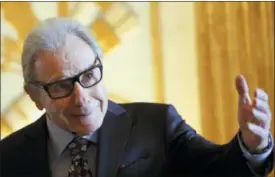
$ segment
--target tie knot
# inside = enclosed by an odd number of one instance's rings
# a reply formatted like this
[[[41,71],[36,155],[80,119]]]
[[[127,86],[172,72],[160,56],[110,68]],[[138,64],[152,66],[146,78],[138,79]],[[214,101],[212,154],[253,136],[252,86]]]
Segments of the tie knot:
[[[91,144],[92,143],[87,140],[83,138],[79,137],[75,137],[68,145],[68,149],[71,151],[71,155],[75,156],[76,155],[84,155],[87,151],[87,150]]]

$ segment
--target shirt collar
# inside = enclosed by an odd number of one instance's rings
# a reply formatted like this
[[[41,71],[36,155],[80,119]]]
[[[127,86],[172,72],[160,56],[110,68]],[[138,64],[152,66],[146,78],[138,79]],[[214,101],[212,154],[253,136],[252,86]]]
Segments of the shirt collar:
[[[46,121],[49,134],[49,137],[53,148],[56,153],[57,157],[58,155],[59,157],[69,143],[72,141],[75,136],[74,134],[65,130],[61,128],[52,121],[47,114],[46,119]],[[82,137],[94,143],[98,142],[97,141],[97,132],[99,131],[95,131],[95,132],[89,135],[84,136]]]

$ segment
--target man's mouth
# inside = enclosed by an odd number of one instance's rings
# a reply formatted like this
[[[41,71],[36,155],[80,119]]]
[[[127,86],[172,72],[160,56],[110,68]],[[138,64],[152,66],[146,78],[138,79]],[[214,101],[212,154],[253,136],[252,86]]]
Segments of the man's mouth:
[[[86,117],[92,114],[90,113],[81,114],[83,113],[79,114],[72,114],[73,117]]]
[[[82,118],[92,115],[93,112],[96,111],[97,107],[95,107],[97,106],[93,107],[90,109],[84,109],[84,108],[81,110],[76,111],[75,109],[75,113],[72,113],[71,116],[73,117],[77,117]]]

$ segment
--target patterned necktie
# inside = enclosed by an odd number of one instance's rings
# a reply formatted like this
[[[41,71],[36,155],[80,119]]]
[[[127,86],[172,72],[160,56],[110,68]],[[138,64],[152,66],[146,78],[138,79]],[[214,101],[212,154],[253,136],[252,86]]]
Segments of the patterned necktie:
[[[68,177],[92,177],[92,174],[90,170],[89,171],[87,155],[86,154],[87,150],[91,144],[92,143],[85,139],[80,137],[77,137],[73,139],[71,143],[69,143],[68,148],[70,150],[71,154],[71,164],[69,168],[69,170]]]

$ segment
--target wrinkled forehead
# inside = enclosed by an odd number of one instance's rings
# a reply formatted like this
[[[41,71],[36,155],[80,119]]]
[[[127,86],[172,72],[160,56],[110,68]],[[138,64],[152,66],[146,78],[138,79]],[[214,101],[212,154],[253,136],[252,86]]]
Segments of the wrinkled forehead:
[[[37,78],[39,81],[47,83],[66,78],[74,76],[88,68],[94,64],[95,64],[95,58],[98,56],[94,52],[90,46],[80,39],[76,37],[71,37],[63,47],[58,48],[55,52],[43,51],[39,51],[35,54],[38,59],[35,64],[35,66],[37,73]]]

